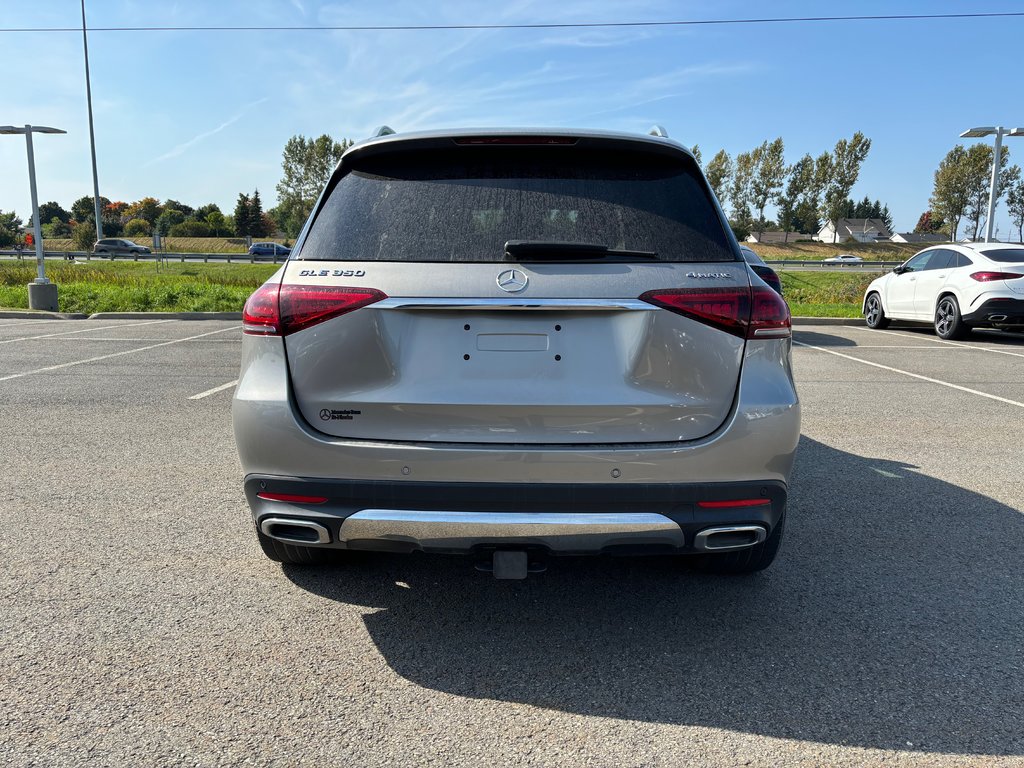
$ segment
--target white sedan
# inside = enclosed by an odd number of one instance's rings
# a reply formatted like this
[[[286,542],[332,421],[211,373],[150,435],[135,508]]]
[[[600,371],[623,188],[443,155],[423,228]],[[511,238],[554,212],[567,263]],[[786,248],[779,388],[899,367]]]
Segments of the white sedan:
[[[862,307],[868,328],[884,329],[892,319],[933,323],[938,336],[944,339],[962,338],[974,327],[989,327],[1018,332],[1024,331],[1024,246],[993,243],[974,243],[962,245],[947,245],[925,249],[891,272],[873,281],[866,290]]]
[[[823,259],[823,263],[838,263],[842,264],[861,263],[865,260],[863,258],[852,254],[841,254],[834,257]]]

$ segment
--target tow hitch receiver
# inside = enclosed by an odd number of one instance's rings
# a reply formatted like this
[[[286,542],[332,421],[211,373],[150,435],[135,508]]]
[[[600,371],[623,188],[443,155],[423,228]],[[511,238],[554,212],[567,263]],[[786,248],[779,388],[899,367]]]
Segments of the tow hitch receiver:
[[[495,578],[507,580],[511,579],[520,580],[525,579],[529,573],[541,573],[546,570],[546,566],[542,561],[535,558],[531,559],[528,552],[523,550],[494,550],[489,560],[478,560],[475,566],[478,571],[491,572]]]

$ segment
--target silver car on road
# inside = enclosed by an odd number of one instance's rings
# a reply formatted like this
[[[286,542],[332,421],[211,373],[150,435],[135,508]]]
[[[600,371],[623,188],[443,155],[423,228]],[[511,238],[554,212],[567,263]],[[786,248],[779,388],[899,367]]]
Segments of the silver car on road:
[[[785,301],[746,267],[725,217],[688,149],[664,136],[581,131],[499,130],[379,135],[346,151],[284,266],[245,304],[242,370],[233,403],[234,429],[257,536],[268,557],[287,563],[317,562],[340,550],[464,553],[501,578],[522,578],[556,554],[674,554],[715,572],[750,572],[770,565],[780,544],[801,413],[791,370],[791,321]]]

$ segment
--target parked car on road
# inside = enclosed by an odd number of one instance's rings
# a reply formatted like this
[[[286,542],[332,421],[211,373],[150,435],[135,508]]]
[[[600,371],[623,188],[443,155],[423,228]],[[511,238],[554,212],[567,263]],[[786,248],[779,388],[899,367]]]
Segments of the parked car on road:
[[[781,280],[777,273],[770,267],[749,247],[741,244],[740,247],[741,254],[750,268],[780,295],[783,295]]]
[[[938,336],[944,339],[962,338],[973,328],[988,327],[1018,332],[1024,331],[1024,245],[983,243],[951,244],[925,249],[891,272],[873,281],[865,291],[863,311],[868,327],[883,329],[894,319],[933,323]]]
[[[862,257],[851,254],[838,254],[840,255],[821,260],[825,263],[851,264],[856,263],[861,263],[865,260]]]
[[[713,572],[746,573],[766,568],[775,558],[783,533],[789,479],[800,430],[800,409],[791,369],[791,318],[785,300],[751,273],[698,165],[685,147],[665,137],[582,131],[471,131],[384,135],[345,152],[291,257],[244,305],[241,373],[232,404],[235,436],[258,540],[268,558],[288,563],[315,563],[333,550],[461,553],[500,578],[523,578],[555,554],[650,553],[680,555]]]
[[[150,248],[137,244],[131,240],[112,238],[105,238],[94,242],[93,255],[102,256],[107,256],[111,258],[118,256],[136,256],[140,254],[151,254]]]
[[[253,243],[249,248],[247,252],[251,255],[274,256],[281,256],[286,257],[290,254],[291,249],[278,243],[272,242]]]

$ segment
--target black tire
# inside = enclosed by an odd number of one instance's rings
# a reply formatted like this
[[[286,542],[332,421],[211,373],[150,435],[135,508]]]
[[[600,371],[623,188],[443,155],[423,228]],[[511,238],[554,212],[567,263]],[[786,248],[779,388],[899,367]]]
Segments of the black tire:
[[[882,330],[888,327],[890,323],[890,319],[885,316],[879,294],[873,291],[866,299],[864,312],[866,324],[869,328]]]
[[[934,323],[936,334],[944,340],[962,339],[968,334],[969,328],[963,321],[956,298],[950,295],[946,295],[939,300],[935,312]]]
[[[693,559],[693,567],[705,573],[738,575],[754,573],[765,569],[771,565],[777,555],[784,533],[785,514],[783,515],[766,540],[760,544],[746,549],[727,552],[704,554]]]
[[[330,562],[335,558],[335,552],[327,549],[291,545],[271,538],[257,530],[258,541],[265,555],[271,560],[281,563],[303,565],[315,565]]]

